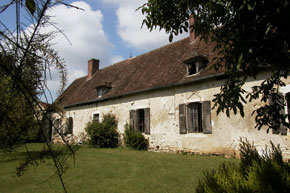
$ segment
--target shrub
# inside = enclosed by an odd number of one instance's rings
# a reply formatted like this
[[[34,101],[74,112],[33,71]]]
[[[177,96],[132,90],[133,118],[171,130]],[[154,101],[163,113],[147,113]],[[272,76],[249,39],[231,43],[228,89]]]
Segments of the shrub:
[[[225,192],[232,193],[230,192],[241,193],[283,193],[290,192],[290,168],[289,163],[283,162],[281,150],[280,150],[279,146],[275,147],[271,141],[271,149],[266,148],[262,155],[260,155],[254,145],[252,145],[247,141],[241,141],[240,145],[240,149],[241,160],[240,165],[228,164],[224,163],[220,165],[218,169],[211,172],[205,172],[205,176],[204,180],[199,182],[199,184],[196,190],[197,193],[206,193],[213,192],[217,193],[221,192]]]
[[[117,131],[117,121],[114,115],[110,114],[105,114],[102,122],[92,121],[88,123],[87,124],[85,129],[89,137],[88,143],[92,145],[97,147],[106,148],[113,148],[118,147],[119,141],[119,134]]]
[[[137,131],[134,131],[130,125],[129,124],[125,124],[124,129],[125,127],[124,137],[124,141],[127,147],[129,147],[133,149],[140,150],[148,150],[149,145],[149,141],[143,136],[141,132]]]

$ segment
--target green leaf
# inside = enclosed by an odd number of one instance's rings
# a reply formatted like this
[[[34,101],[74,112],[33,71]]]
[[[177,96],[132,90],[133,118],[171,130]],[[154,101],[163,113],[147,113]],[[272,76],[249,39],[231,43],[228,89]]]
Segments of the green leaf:
[[[169,41],[172,42],[173,36],[172,32],[169,37]]]
[[[240,114],[243,118],[245,115],[243,108],[240,108]]]
[[[236,115],[237,113],[237,108],[235,107],[233,107],[234,114]]]
[[[237,70],[240,70],[243,59],[243,54],[241,54],[238,60]]]
[[[271,25],[270,24],[266,25],[268,26],[265,32],[266,36],[268,33],[271,29]]]
[[[229,109],[226,109],[226,113],[227,117],[230,117],[230,114]]]
[[[33,15],[36,9],[36,5],[34,0],[26,0],[26,6],[28,10],[29,10],[32,15]]]

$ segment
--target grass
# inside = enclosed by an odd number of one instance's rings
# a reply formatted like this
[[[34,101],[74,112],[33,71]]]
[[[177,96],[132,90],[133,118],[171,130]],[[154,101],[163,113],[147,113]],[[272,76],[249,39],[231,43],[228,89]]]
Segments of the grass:
[[[92,148],[84,146],[79,149],[76,153],[76,159],[74,163],[70,160],[71,166],[67,172],[63,175],[68,192],[75,193],[93,193],[97,192],[106,193],[151,193],[167,193],[183,193],[194,192],[199,179],[203,177],[203,171],[215,168],[222,162],[238,162],[238,160],[232,159],[226,159],[222,157],[197,156],[187,155],[168,154],[129,150],[120,148],[114,149],[104,149]],[[14,153],[10,156],[0,154],[0,192],[11,193],[31,193],[35,192],[56,193],[63,191],[58,178],[55,174],[55,170],[50,159],[43,164],[31,168],[20,177],[15,177],[15,168],[23,158],[23,149],[19,149],[18,152]],[[30,144],[29,148],[39,148],[42,144]]]

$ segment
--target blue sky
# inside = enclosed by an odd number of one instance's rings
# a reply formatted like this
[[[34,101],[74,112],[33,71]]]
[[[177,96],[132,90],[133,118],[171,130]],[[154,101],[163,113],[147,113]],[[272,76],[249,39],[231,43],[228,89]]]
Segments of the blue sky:
[[[57,24],[58,28],[63,29],[65,34],[69,39],[71,44],[65,39],[63,35],[58,34],[54,40],[54,49],[58,51],[60,56],[65,60],[68,72],[68,85],[75,79],[87,75],[87,61],[92,58],[100,59],[100,68],[104,68],[115,63],[129,58],[130,54],[136,56],[169,43],[168,36],[164,31],[155,30],[151,32],[145,27],[141,28],[143,16],[140,11],[134,11],[140,6],[144,4],[147,0],[84,0],[80,1],[68,0],[64,2],[83,8],[85,11],[78,10],[61,5],[49,10],[48,14],[52,16],[52,20]],[[15,21],[15,9],[8,9],[5,13],[0,15],[0,20],[13,29]],[[57,97],[55,93],[59,86],[58,74],[55,70],[51,70],[52,78],[48,80],[48,85],[52,93],[54,99]],[[188,34],[183,34],[178,37],[174,37],[174,41],[181,39],[188,36]],[[54,30],[48,27],[46,30]]]

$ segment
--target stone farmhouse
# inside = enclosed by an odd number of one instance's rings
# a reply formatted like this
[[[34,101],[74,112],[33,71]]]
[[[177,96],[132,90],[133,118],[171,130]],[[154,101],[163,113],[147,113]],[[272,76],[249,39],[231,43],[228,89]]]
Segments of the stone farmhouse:
[[[99,60],[94,59],[88,60],[88,74],[74,81],[55,101],[63,107],[69,124],[68,129],[73,136],[78,136],[83,133],[86,123],[92,120],[102,120],[103,114],[110,113],[114,114],[118,120],[118,130],[120,134],[124,133],[124,125],[128,123],[141,132],[149,139],[150,149],[158,151],[180,151],[200,153],[232,154],[237,150],[240,137],[246,137],[249,141],[253,141],[258,148],[263,147],[272,140],[274,144],[279,144],[285,157],[290,157],[290,138],[287,129],[275,134],[271,132],[267,133],[265,127],[258,131],[255,127],[255,119],[250,113],[261,105],[261,101],[253,101],[245,105],[245,117],[243,118],[239,115],[232,115],[229,119],[223,112],[217,116],[216,110],[212,108],[214,95],[220,91],[220,87],[226,78],[222,70],[217,72],[210,68],[216,54],[212,52],[213,44],[201,41],[195,37],[193,32],[189,37],[143,54],[112,65],[99,70]],[[269,76],[269,72],[261,72],[257,79],[248,80],[244,86],[244,90],[249,90]],[[290,76],[285,81],[287,86],[280,88],[280,92],[288,99],[288,105],[284,111],[289,114],[290,100]],[[55,125],[59,124],[60,120],[56,118]]]

